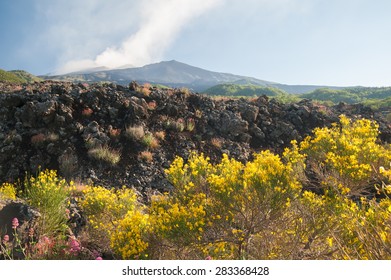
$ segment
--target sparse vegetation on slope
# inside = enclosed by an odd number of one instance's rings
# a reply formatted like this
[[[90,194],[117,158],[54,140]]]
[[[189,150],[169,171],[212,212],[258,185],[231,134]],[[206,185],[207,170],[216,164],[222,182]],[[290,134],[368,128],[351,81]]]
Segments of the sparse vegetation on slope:
[[[381,100],[391,97],[391,88],[389,87],[372,88],[362,87],[355,88],[347,88],[338,90],[336,89],[330,89],[326,88],[314,90],[313,92],[305,94],[300,95],[300,97],[305,98],[322,101],[329,101],[335,104],[342,102],[351,103],[349,104],[358,103],[369,103],[378,101],[381,102]]]
[[[296,102],[300,99],[295,95],[289,94],[282,90],[275,87],[270,87],[254,85],[248,84],[250,85],[225,84],[220,84],[222,85],[217,85],[208,89],[203,93],[211,96],[228,97],[256,97],[264,95],[274,98],[282,102]]]
[[[17,70],[7,71],[0,69],[0,82],[6,82],[14,84],[30,83],[43,81],[43,79],[37,77],[25,71],[21,70]]]
[[[8,72],[11,73],[23,80],[24,83],[27,83],[40,82],[44,80],[27,72],[23,70],[13,70]]]
[[[226,96],[247,96],[251,97],[265,95],[271,97],[273,97],[287,93],[277,88],[270,87],[251,85],[246,85],[226,84],[222,84],[209,88],[203,92],[209,95]]]
[[[5,82],[18,84],[19,83],[23,83],[24,81],[25,80],[21,78],[14,74],[15,73],[8,72],[4,70],[0,69],[0,82]]]

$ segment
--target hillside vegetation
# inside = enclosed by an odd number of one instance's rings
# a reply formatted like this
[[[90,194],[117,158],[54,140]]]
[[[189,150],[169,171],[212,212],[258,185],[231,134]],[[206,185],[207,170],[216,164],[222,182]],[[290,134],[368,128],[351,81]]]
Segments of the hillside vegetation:
[[[300,95],[300,97],[305,98],[324,101],[330,101],[334,103],[342,102],[351,103],[360,103],[373,101],[380,100],[391,97],[391,87],[373,88],[358,87],[356,88],[348,88],[340,90],[328,89],[326,88],[322,89],[318,89],[310,93]]]
[[[5,71],[5,70],[0,69],[0,82],[18,83],[23,83],[24,81],[24,80],[13,73]]]
[[[22,80],[23,80],[23,83],[27,83],[40,82],[44,80],[26,71],[22,70],[12,70],[8,72],[11,73],[18,77]]]
[[[275,98],[281,101],[286,102],[295,102],[301,99],[294,95],[290,94],[280,89],[274,87],[270,87],[255,85],[249,85],[227,84],[222,84],[209,88],[202,93],[212,96],[235,97],[256,97],[264,95]]]
[[[28,83],[37,82],[43,81],[43,79],[37,77],[25,71],[21,70],[17,70],[7,71],[0,69],[0,82],[6,82],[16,84]]]
[[[340,102],[344,102],[350,104],[362,103],[376,109],[384,109],[390,106],[391,102],[391,87],[382,87],[378,88],[374,87],[360,87],[340,89],[324,88],[316,89],[309,93],[301,94],[290,94],[278,88],[253,85],[222,84],[210,88],[204,91],[205,94],[212,96],[239,97],[252,97],[264,95],[275,98],[283,102],[296,102],[302,99],[309,99],[332,105]]]
[[[287,93],[277,88],[261,86],[253,85],[248,85],[226,84],[220,84],[222,85],[217,85],[208,89],[204,93],[209,95],[228,96],[249,96],[251,97],[263,95],[270,96],[275,96],[285,94]]]

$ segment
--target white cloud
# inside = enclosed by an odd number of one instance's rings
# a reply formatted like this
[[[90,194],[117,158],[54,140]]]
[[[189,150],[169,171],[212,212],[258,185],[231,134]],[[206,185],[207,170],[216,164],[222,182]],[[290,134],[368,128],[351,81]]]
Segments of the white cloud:
[[[46,37],[56,44],[61,54],[60,65],[56,73],[65,73],[93,67],[103,66],[113,68],[129,65],[139,66],[160,60],[185,25],[198,16],[215,7],[225,0],[210,0],[206,1],[190,0],[148,0],[118,1],[90,0],[86,1],[68,0],[62,0],[53,4],[46,0],[41,0],[40,3],[45,2],[47,6],[43,8],[46,15],[50,20],[57,19],[48,32]]]

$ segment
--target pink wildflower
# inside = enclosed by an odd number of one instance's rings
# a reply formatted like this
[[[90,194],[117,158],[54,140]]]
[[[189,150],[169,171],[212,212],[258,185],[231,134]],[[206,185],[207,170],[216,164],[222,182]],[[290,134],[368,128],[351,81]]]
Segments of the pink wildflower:
[[[38,254],[43,256],[44,255],[49,254],[49,253],[51,249],[54,245],[54,242],[51,241],[49,237],[45,236],[41,237],[37,244],[33,247],[37,250]]]
[[[100,253],[96,250],[95,249],[92,251],[92,255],[94,259],[98,259],[96,258],[101,257]]]
[[[212,260],[212,257],[210,256],[208,256],[204,259],[207,260]]]
[[[81,251],[81,247],[79,242],[74,237],[70,239],[68,243],[70,253],[73,253],[75,255]]]
[[[12,228],[15,229],[19,226],[19,222],[17,218],[15,218],[17,217],[13,218],[12,223]]]
[[[44,236],[43,235],[42,240],[43,242],[48,244],[52,242],[50,240],[49,237],[45,236]]]
[[[103,260],[102,257],[97,257],[96,260]]]
[[[3,243],[5,243],[9,242],[9,235],[4,235],[3,238]]]
[[[66,218],[69,219],[70,219],[70,211],[71,210],[67,209],[65,211]]]

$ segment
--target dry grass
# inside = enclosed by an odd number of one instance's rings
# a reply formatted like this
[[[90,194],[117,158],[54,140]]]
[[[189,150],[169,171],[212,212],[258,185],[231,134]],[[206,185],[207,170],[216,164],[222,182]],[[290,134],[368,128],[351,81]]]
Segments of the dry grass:
[[[95,159],[106,162],[114,166],[115,165],[119,163],[121,156],[119,151],[111,148],[107,146],[99,146],[94,148],[93,148],[88,151],[89,156]]]
[[[158,131],[154,133],[155,137],[160,140],[162,140],[160,141],[164,140],[166,135],[165,131]]]
[[[82,116],[88,117],[92,115],[93,111],[91,108],[84,108],[82,111]]]
[[[219,138],[215,137],[216,138],[212,138],[211,141],[211,145],[215,147],[220,149],[221,147],[222,149],[223,140]]]
[[[55,142],[59,140],[59,135],[55,133],[50,133],[46,135],[46,140],[47,140],[51,142]]]
[[[38,133],[40,134],[33,135],[31,138],[31,144],[36,145],[37,145],[44,142],[45,140],[46,142],[46,135],[42,133]]]
[[[130,126],[126,128],[125,135],[128,138],[137,141],[139,141],[143,139],[145,135],[145,132],[143,126],[139,125],[141,126]]]
[[[152,162],[153,160],[153,154],[149,151],[145,151],[141,152],[138,156],[139,160],[140,160],[148,162]]]
[[[200,119],[201,117],[202,119],[203,114],[201,110],[196,109],[194,113],[194,115],[195,117]]]
[[[155,110],[157,106],[157,105],[156,101],[152,101],[148,103],[148,109],[151,110]]]
[[[149,96],[151,93],[151,85],[152,84],[146,83],[142,86],[141,91],[141,93],[145,96]]]
[[[186,130],[190,132],[194,130],[195,126],[195,122],[194,119],[190,118],[188,120],[187,118],[186,125]]]
[[[78,168],[78,160],[77,156],[73,153],[65,153],[58,158],[59,165],[59,169],[62,175],[66,178],[72,178]]]
[[[175,128],[177,132],[182,132],[184,131],[186,127],[186,123],[185,123],[184,119],[180,118],[175,122],[173,123],[174,127]]]
[[[150,133],[146,133],[142,140],[142,142],[143,144],[148,147],[152,149],[155,149],[159,147],[160,146],[159,141]]]
[[[110,129],[109,130],[109,134],[111,138],[118,138],[121,133],[121,129],[117,128],[118,129],[112,128]]]

